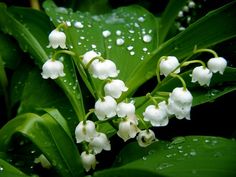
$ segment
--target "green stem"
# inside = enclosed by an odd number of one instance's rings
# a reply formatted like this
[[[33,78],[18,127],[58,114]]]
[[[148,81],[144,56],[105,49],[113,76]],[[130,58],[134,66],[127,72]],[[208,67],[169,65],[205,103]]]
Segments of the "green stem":
[[[146,130],[148,130],[148,126],[147,125],[143,119],[142,117],[141,119],[141,117],[137,115],[138,120],[140,121]]]
[[[214,50],[210,49],[196,49],[196,46],[193,51],[194,54],[203,52],[207,52],[213,54],[215,58],[218,58],[218,55]]]
[[[94,60],[98,59],[100,61],[104,61],[105,59],[104,58],[100,56],[95,56],[97,57],[92,58],[85,67],[85,69],[88,69],[90,65],[91,65]]]
[[[186,66],[190,64],[196,63],[200,63],[205,69],[206,67],[206,65],[203,61],[199,60],[190,60],[192,61],[187,61],[182,64],[182,66]]]
[[[146,97],[150,98],[150,99],[154,104],[158,109],[158,104],[156,100],[155,100],[153,96],[152,98],[152,96],[149,92],[148,94],[147,92]]]
[[[186,84],[183,78],[177,74],[171,73],[170,76],[178,78],[181,82],[183,86],[184,90],[186,90],[187,89]]]
[[[62,54],[67,54],[73,56],[75,55],[75,53],[71,51],[67,50],[59,50],[55,52],[52,57],[52,60],[56,60],[57,56],[57,55]]]
[[[56,27],[57,32],[58,30],[59,32],[60,28],[66,28],[67,26],[65,22],[64,22],[60,24]]]
[[[160,58],[157,63],[156,71],[157,79],[158,83],[161,83],[160,74],[160,64],[163,59],[165,60],[167,57],[168,56],[164,56],[160,57]]]
[[[84,120],[85,122],[91,114],[94,113],[95,109],[90,109],[88,113],[85,115]]]

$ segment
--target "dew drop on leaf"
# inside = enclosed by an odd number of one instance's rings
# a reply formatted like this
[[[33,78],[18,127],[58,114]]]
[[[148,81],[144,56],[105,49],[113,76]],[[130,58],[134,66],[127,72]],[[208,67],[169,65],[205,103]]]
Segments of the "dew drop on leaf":
[[[83,28],[84,26],[82,23],[77,21],[77,22],[74,23],[74,27],[79,28]]]
[[[123,45],[125,41],[123,40],[125,39],[119,38],[116,40],[116,44],[119,45]]]
[[[143,36],[143,41],[147,43],[151,42],[152,38],[149,34],[147,34]]]
[[[107,38],[108,37],[112,34],[111,33],[109,30],[106,30],[102,32],[103,37]]]
[[[1,165],[0,167],[0,172],[3,172],[4,170],[4,169]]]

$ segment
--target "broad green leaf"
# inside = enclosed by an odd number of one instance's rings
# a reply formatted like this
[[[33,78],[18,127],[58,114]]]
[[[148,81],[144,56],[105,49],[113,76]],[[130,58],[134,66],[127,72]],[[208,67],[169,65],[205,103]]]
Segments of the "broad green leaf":
[[[7,152],[11,142],[12,138],[15,134],[21,134],[27,138],[44,154],[51,164],[56,170],[60,176],[73,176],[77,177],[83,175],[83,169],[81,165],[79,157],[79,153],[75,144],[64,130],[49,114],[45,114],[41,117],[35,114],[30,113],[26,114],[23,114],[13,119],[6,124],[0,131],[0,145],[1,143],[0,150],[2,152]]]
[[[78,12],[73,12],[69,9],[62,9],[58,7],[51,1],[47,0],[44,4],[45,10],[56,26],[63,22],[66,22],[68,27],[65,31],[68,38],[68,44],[71,50],[75,52],[78,56],[73,59],[78,63],[78,69],[83,79],[90,90],[92,94],[94,91],[87,79],[80,64],[78,55],[82,55],[86,52],[92,50],[100,52],[103,57],[114,61],[120,71],[118,78],[127,81],[133,77],[132,72],[134,68],[148,58],[149,58],[150,52],[157,48],[158,44],[156,26],[156,21],[154,16],[143,8],[139,6],[133,6],[123,7],[116,9],[111,13],[100,15],[93,15],[89,13]],[[96,82],[93,78],[97,90],[100,90],[101,83]],[[135,89],[131,83],[128,87]]]
[[[6,8],[4,4],[0,4],[1,15],[0,18],[0,28],[5,32],[15,37],[19,43],[22,49],[30,54],[39,66],[40,68],[44,62],[49,58],[53,51],[47,48],[48,42],[48,35],[51,30],[51,25],[49,20],[44,13],[27,8],[18,8],[16,7]],[[79,83],[75,76],[75,72],[73,64],[69,57],[63,57],[64,61],[63,62],[65,66],[64,71],[67,75],[65,77],[56,79],[57,84],[62,88],[71,102],[75,111],[78,116],[75,121],[82,120],[85,114],[84,112],[83,101],[80,91]]]
[[[72,140],[73,142],[73,138],[72,136],[69,128],[67,123],[65,119],[57,109],[50,108],[46,108],[42,110],[46,111],[53,119],[54,117],[54,120],[58,122],[67,134]],[[73,132],[74,134],[74,131]]]
[[[4,61],[4,65],[6,68],[15,69],[16,67],[19,63],[21,57],[20,55],[19,48],[15,43],[15,42],[10,36],[0,33],[0,48],[2,60]]]
[[[127,85],[133,85],[135,88],[141,85],[146,81],[155,75],[156,64],[159,58],[164,55],[173,55],[177,57],[181,60],[190,55],[191,55],[195,45],[199,48],[205,48],[209,47],[236,36],[236,30],[235,32],[236,24],[235,18],[236,14],[235,7],[236,9],[236,2],[234,1],[218,9],[208,13],[208,14],[197,21],[191,25],[184,31],[167,41],[160,46],[159,46],[157,50],[151,54],[151,57],[138,65],[133,69],[130,75],[134,76],[127,81]],[[134,90],[130,89],[122,96],[124,97],[128,94]]]
[[[137,143],[131,143],[126,146],[121,152],[118,157],[116,164],[114,168],[110,170],[106,170],[98,172],[98,176],[113,174],[109,176],[113,176],[120,173],[123,170],[127,171],[138,169],[136,170],[151,172],[157,175],[165,176],[167,177],[184,176],[193,177],[191,176],[212,177],[216,177],[223,176],[232,177],[236,175],[235,166],[236,168],[236,150],[235,152],[236,145],[235,141],[219,137],[199,136],[190,136],[188,137],[179,137],[175,138],[172,142],[168,142],[160,141],[155,143],[151,145],[146,148],[139,147]],[[137,174],[135,172],[126,175],[133,176]]]
[[[30,176],[26,175],[22,172],[7,162],[2,159],[0,159],[0,177],[28,177]]]
[[[56,117],[62,121],[66,121],[67,123],[64,122],[63,125],[68,124],[70,131],[74,133],[74,129],[78,122],[75,112],[72,108],[71,104],[62,91],[58,89],[57,85],[47,80],[42,79],[38,69],[34,68],[27,72],[22,76],[19,72],[22,72],[22,68],[18,73],[16,70],[16,77],[20,76],[19,80],[14,77],[14,81],[12,84],[11,92],[16,94],[12,95],[17,98],[19,95],[19,103],[18,114],[30,112],[34,112],[36,113],[43,109],[50,108],[58,109],[58,111],[65,117],[63,118],[58,114]],[[51,109],[47,110],[53,112],[51,113],[57,114]],[[20,79],[23,77],[27,78],[24,80]],[[62,126],[67,130],[66,126]]]

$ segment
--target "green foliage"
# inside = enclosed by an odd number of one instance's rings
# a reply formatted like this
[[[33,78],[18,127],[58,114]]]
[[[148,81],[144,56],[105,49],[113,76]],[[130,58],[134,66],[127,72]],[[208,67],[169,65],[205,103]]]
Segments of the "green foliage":
[[[142,171],[146,171],[147,175],[172,177],[177,176],[186,176],[190,177],[195,176],[209,176],[213,177],[224,176],[232,177],[236,175],[235,169],[236,165],[236,155],[235,150],[236,146],[236,142],[228,139],[218,137],[191,136],[187,137],[177,137],[182,140],[173,140],[172,142],[160,141],[153,144],[146,148],[139,147],[137,143],[131,143],[122,149],[114,165],[114,168],[95,173],[95,177],[106,176],[142,176]],[[122,175],[123,170],[126,173]]]
[[[8,7],[0,2],[0,28],[5,34],[0,33],[0,94],[4,96],[9,117],[11,109],[12,117],[0,130],[0,176],[22,176],[33,175],[34,171],[27,166],[18,166],[11,161],[24,160],[35,167],[34,159],[43,153],[52,166],[50,170],[55,171],[55,176],[69,177],[85,176],[81,162],[79,150],[86,148],[75,144],[74,131],[79,121],[83,121],[88,110],[94,106],[94,99],[103,94],[104,83],[89,77],[87,72],[81,64],[81,56],[90,49],[101,53],[102,57],[113,60],[120,71],[119,78],[124,81],[129,90],[122,95],[118,101],[132,97],[137,107],[137,113],[140,117],[150,101],[142,90],[137,94],[140,88],[146,86],[147,91],[158,97],[160,92],[169,92],[181,84],[179,80],[169,76],[163,79],[161,83],[154,82],[154,88],[150,88],[144,84],[156,76],[156,66],[160,56],[175,55],[182,62],[194,57],[199,58],[204,55],[193,55],[193,48],[209,48],[228,40],[236,37],[236,10],[236,0],[209,13],[175,36],[167,36],[174,22],[179,11],[186,2],[185,0],[177,1],[171,0],[160,16],[155,16],[143,7],[136,5],[127,6],[111,10],[107,0],[77,2],[72,0],[70,6],[74,8],[78,6],[79,11],[74,12],[70,9],[59,7],[51,0],[46,0],[43,4],[44,11],[37,11],[29,8],[15,7]],[[135,176],[139,177],[146,176],[166,177],[185,176],[208,176],[212,177],[223,176],[231,177],[235,176],[236,155],[235,151],[236,145],[235,141],[219,137],[189,136],[175,138],[173,142],[159,141],[145,148],[140,148],[137,143],[128,143],[119,154],[113,154],[116,159],[112,167],[91,173],[93,177]],[[232,67],[227,67],[223,75],[214,74],[210,87],[201,87],[197,84],[191,82],[191,67],[185,67],[180,75],[185,81],[194,98],[193,106],[210,102],[226,94],[236,90],[236,69]],[[62,54],[60,58],[63,62],[66,76],[56,79],[55,83],[50,80],[42,79],[39,69],[52,56],[55,51],[47,47],[48,43],[48,34],[61,23],[66,23],[67,27],[63,29],[67,37],[67,46],[70,51],[75,52],[75,56],[66,56]],[[116,120],[96,122],[97,131],[105,133],[112,141],[116,132],[117,124]],[[16,145],[20,138],[30,143],[18,150]],[[12,72],[10,76],[5,70],[9,68]],[[30,57],[35,63],[27,63]],[[35,150],[36,154],[32,155],[29,150]],[[21,49],[15,43],[16,39]],[[22,51],[28,53],[22,55]],[[97,118],[90,116],[93,120]],[[102,5],[105,8],[99,9]]]
[[[1,136],[0,142],[1,146],[0,147],[0,151],[3,152],[9,156],[8,158],[11,158],[12,154],[7,154],[8,149],[12,140],[12,137],[16,134],[20,134],[24,136],[28,139],[40,150],[42,154],[44,154],[51,164],[61,176],[79,176],[83,173],[80,162],[79,155],[78,151],[70,136],[65,131],[66,126],[58,123],[59,120],[55,120],[50,114],[44,114],[43,116],[39,116],[31,113],[26,113],[28,114],[23,114],[15,118],[7,123],[0,131],[0,138]],[[49,112],[53,112],[49,110]]]

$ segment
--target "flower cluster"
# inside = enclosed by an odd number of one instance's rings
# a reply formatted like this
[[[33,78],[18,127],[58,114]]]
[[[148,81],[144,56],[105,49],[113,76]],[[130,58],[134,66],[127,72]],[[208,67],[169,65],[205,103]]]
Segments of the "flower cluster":
[[[76,142],[79,143],[83,142],[87,142],[87,149],[81,153],[81,157],[82,163],[86,171],[88,171],[92,168],[94,169],[97,163],[95,155],[101,153],[103,149],[104,150],[109,151],[111,148],[111,146],[106,134],[105,134],[101,132],[97,132],[96,129],[94,122],[89,120],[87,120],[79,123],[76,128],[75,131]]]
[[[158,84],[164,82],[165,77],[173,77],[177,78],[181,81],[182,85],[173,89],[171,92],[163,92],[162,94],[157,91],[152,93],[148,93],[146,103],[149,103],[143,110],[141,114],[137,114],[135,104],[133,100],[127,98],[122,100],[121,96],[130,89],[126,85],[124,81],[118,78],[120,72],[117,68],[116,64],[110,59],[104,59],[101,55],[92,50],[87,52],[82,55],[80,63],[84,69],[87,77],[90,77],[89,81],[97,80],[101,80],[102,89],[95,93],[96,100],[94,106],[76,127],[75,132],[76,143],[82,143],[84,151],[81,154],[82,163],[86,171],[95,168],[97,163],[96,156],[104,150],[109,152],[112,148],[106,133],[97,131],[96,121],[108,121],[112,122],[117,130],[117,134],[125,142],[132,138],[136,138],[137,142],[141,147],[145,147],[157,141],[155,134],[149,127],[156,127],[167,126],[170,118],[174,116],[178,119],[185,119],[190,120],[190,113],[192,105],[193,97],[184,80],[179,73],[181,72],[182,68],[188,65],[196,63],[202,64],[194,68],[190,76],[193,83],[197,82],[202,86],[209,86],[213,74],[218,72],[223,74],[228,62],[223,58],[218,56],[213,50],[207,49],[197,49],[193,53],[204,52],[209,52],[213,54],[214,58],[209,59],[206,65],[202,60],[193,60],[180,62],[175,56],[162,56],[157,63],[157,67],[156,71]],[[51,59],[47,60],[43,66],[42,78],[46,79],[49,78],[54,79],[65,76],[63,63],[55,59],[57,53],[66,53],[72,55],[74,54],[67,50],[62,50],[56,52]],[[57,28],[50,33],[49,38],[50,43],[48,47],[66,49],[66,35]],[[88,119],[90,113],[94,113],[97,119],[93,121]],[[163,81],[160,77],[164,77]],[[93,89],[96,89],[92,84]]]

